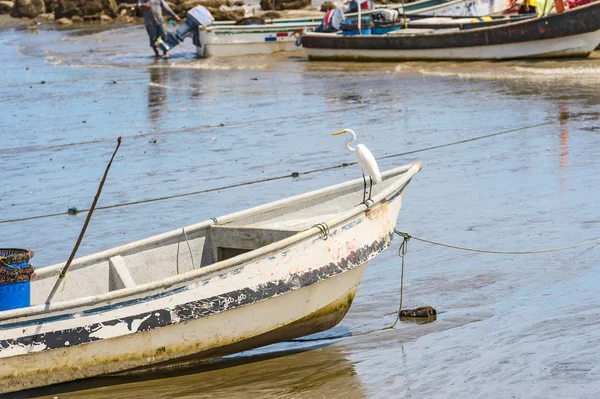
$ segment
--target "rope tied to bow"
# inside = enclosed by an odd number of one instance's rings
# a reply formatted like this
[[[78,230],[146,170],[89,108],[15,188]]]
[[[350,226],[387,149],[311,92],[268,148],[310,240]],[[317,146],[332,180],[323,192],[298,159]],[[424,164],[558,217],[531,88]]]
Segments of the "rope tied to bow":
[[[382,330],[393,329],[400,319],[401,309],[402,311],[403,293],[403,286],[405,263],[405,257],[408,251],[408,244],[411,238],[411,234],[400,232],[395,229],[394,228],[394,232],[404,238],[398,250],[398,255],[400,256],[402,261],[401,272],[400,295],[399,302],[399,306],[394,323],[390,326],[384,328]]]
[[[565,247],[538,250],[516,251],[504,251],[481,249],[457,246],[434,241],[418,237],[413,236],[407,233],[394,229],[394,233],[400,236],[408,239],[412,238],[416,240],[434,245],[471,252],[506,255],[526,255],[547,253],[558,252],[576,248],[593,244],[600,244],[600,237],[595,239],[586,241]]]
[[[429,240],[411,235],[411,234],[394,229],[394,233],[403,238],[403,240],[399,248],[398,253],[402,260],[400,291],[400,302],[398,312],[395,321],[391,326],[384,328],[385,330],[394,328],[400,319],[402,308],[404,271],[405,267],[405,257],[408,251],[408,242],[413,239],[434,245],[471,252],[492,254],[509,255],[525,255],[549,253],[563,251],[593,244],[600,245],[600,238],[586,241],[565,247],[538,250],[518,251],[503,251],[479,249],[457,246]]]

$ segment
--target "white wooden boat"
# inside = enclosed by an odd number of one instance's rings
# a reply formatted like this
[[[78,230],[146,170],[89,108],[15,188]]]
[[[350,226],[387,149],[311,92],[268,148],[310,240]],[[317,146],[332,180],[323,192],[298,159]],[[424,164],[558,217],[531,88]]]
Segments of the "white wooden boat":
[[[199,57],[224,57],[275,53],[285,51],[296,51],[300,50],[295,44],[297,38],[305,27],[316,26],[320,23],[312,22],[305,23],[285,23],[262,25],[219,26],[200,29],[200,45],[196,45],[196,52]]]
[[[325,330],[337,324],[349,310],[367,263],[390,246],[401,205],[401,194],[411,179],[421,168],[420,162],[383,172],[383,182],[373,187],[373,203],[356,205],[363,199],[363,180],[359,179],[178,229],[139,241],[76,259],[50,306],[43,305],[63,264],[38,269],[38,278],[32,282],[32,307],[0,312],[0,393],[4,393],[99,375],[129,372],[144,372],[216,357]]]
[[[235,25],[224,23],[209,27],[200,27],[200,40],[196,47],[198,57],[222,57],[264,54],[286,51],[296,51],[301,50],[295,46],[297,37],[304,29],[318,26],[323,17],[314,17],[312,18],[277,20],[263,25]],[[421,0],[416,2],[407,4],[405,8],[407,15],[456,16],[483,16],[502,13],[511,6],[508,0]],[[365,17],[378,9],[361,12]],[[402,12],[402,6],[391,6]],[[345,17],[354,17],[358,15],[350,13]]]
[[[458,28],[434,30],[422,29],[405,29],[385,35],[342,36],[338,34],[328,34],[307,32],[302,35],[302,43],[310,60],[357,60],[370,61],[439,60],[497,60],[529,58],[586,57],[600,44],[600,3],[596,2],[557,14],[517,22],[474,29],[462,30]]]

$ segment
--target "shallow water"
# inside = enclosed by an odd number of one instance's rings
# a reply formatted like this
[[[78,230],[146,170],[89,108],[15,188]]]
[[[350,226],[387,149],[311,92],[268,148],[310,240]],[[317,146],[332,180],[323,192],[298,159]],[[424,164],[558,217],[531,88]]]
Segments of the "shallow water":
[[[328,134],[344,127],[353,128],[378,158],[419,150],[425,151],[380,160],[382,170],[417,160],[425,166],[408,188],[398,227],[419,237],[470,247],[501,250],[524,250],[560,247],[600,237],[598,158],[600,151],[600,54],[584,60],[489,63],[417,63],[387,64],[307,63],[301,52],[266,57],[196,60],[190,46],[175,51],[172,59],[155,61],[150,55],[143,26],[109,30],[0,32],[0,49],[4,55],[0,81],[3,117],[0,121],[0,187],[0,220],[5,220],[88,208],[118,136],[125,137],[99,203],[99,207],[197,191],[333,166],[350,160],[339,139]],[[600,310],[598,248],[592,246],[558,253],[527,256],[474,254],[411,241],[406,261],[404,307],[431,305],[439,310],[437,321],[427,324],[401,323],[392,331],[377,331],[392,322],[398,303],[400,266],[395,247],[377,258],[367,270],[353,307],[339,326],[313,339],[275,345],[183,372],[142,379],[126,378],[99,379],[26,392],[26,396],[69,397],[264,397],[281,398],[496,397],[500,398],[595,397],[600,390]],[[355,166],[179,198],[97,211],[79,251],[80,256],[205,219],[360,176]],[[86,214],[1,224],[4,246],[33,248],[38,267],[67,259]],[[470,138],[543,123],[547,125],[433,150],[424,149]]]

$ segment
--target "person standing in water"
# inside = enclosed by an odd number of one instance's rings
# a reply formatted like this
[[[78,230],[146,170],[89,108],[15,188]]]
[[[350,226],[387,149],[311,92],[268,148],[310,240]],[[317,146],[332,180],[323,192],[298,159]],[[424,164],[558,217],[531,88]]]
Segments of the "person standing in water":
[[[159,52],[156,46],[156,41],[160,38],[165,38],[166,32],[162,12],[163,8],[175,21],[180,21],[180,17],[172,11],[172,10],[168,5],[165,0],[138,0],[138,5],[142,10],[145,25],[150,41],[150,45],[154,51],[156,57],[160,57]],[[168,57],[167,51],[164,51],[164,56]]]

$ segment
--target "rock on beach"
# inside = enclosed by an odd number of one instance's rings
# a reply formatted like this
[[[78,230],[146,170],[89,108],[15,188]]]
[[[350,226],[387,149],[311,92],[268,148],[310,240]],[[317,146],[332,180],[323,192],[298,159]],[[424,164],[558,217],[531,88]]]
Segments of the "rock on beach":
[[[12,9],[11,16],[18,18],[23,18],[23,17],[32,19],[46,12],[44,0],[16,0]]]
[[[134,22],[133,17],[139,17],[139,12],[136,0],[0,0],[0,14],[10,13],[13,17],[20,18],[36,19],[36,21],[49,22],[53,21],[60,25],[69,25],[74,22],[95,21],[106,23],[114,21],[122,23]],[[251,8],[247,6],[243,0],[171,0],[167,2],[177,15],[184,18],[187,11],[199,5],[206,7],[217,20],[239,20],[248,16]],[[263,10],[286,10],[302,8],[310,5],[310,0],[260,0]]]
[[[14,2],[10,1],[0,1],[0,15],[4,15],[9,14],[12,12],[14,6]]]

